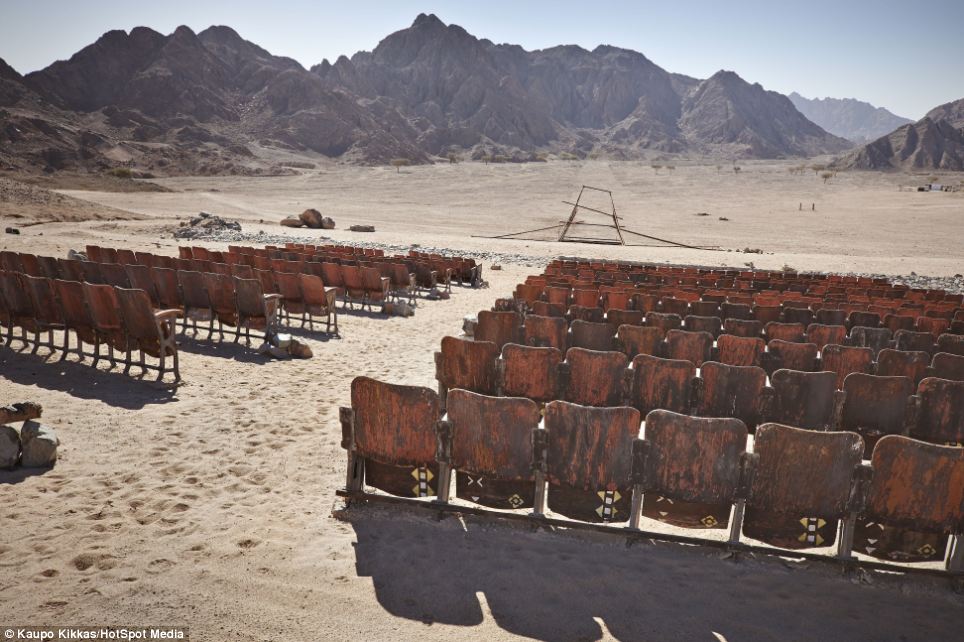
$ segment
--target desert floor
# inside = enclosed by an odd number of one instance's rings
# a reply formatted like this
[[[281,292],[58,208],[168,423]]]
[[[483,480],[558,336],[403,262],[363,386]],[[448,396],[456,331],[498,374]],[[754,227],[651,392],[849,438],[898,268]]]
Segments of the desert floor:
[[[333,493],[345,480],[337,408],[348,404],[350,379],[358,375],[435,388],[433,355],[443,335],[459,333],[463,316],[487,307],[552,256],[564,255],[757,267],[951,276],[964,271],[964,193],[919,193],[906,190],[926,179],[904,175],[842,174],[825,184],[811,172],[791,176],[785,163],[746,163],[739,175],[711,164],[654,172],[646,163],[560,163],[488,166],[474,163],[395,169],[330,166],[295,177],[164,179],[171,193],[69,191],[69,196],[144,215],[142,220],[30,223],[23,219],[0,219],[0,227],[16,224],[23,234],[0,236],[0,248],[60,256],[90,243],[176,254],[173,231],[182,219],[203,210],[242,221],[245,231],[312,237],[322,232],[279,228],[279,219],[312,206],[335,218],[339,229],[324,234],[338,241],[364,241],[526,255],[497,272],[484,267],[489,288],[455,288],[449,301],[421,301],[410,319],[359,312],[342,314],[340,339],[293,328],[316,353],[305,361],[267,361],[242,344],[186,337],[181,343],[182,385],[173,390],[114,372],[0,347],[0,403],[37,400],[62,440],[60,460],[52,471],[0,471],[0,625],[177,625],[189,627],[194,640],[443,639],[804,640],[959,640],[964,600],[944,582],[869,572],[845,577],[835,568],[774,558],[723,559],[716,549],[647,543],[627,547],[624,538],[566,532],[549,533],[467,517],[436,520],[428,513],[371,507],[351,508],[342,520],[331,516],[341,505]],[[643,247],[615,247],[471,238],[552,225],[565,216],[582,183],[612,189],[626,228],[697,245],[763,249],[764,254]],[[376,234],[352,234],[346,227],[359,222],[375,224]]]

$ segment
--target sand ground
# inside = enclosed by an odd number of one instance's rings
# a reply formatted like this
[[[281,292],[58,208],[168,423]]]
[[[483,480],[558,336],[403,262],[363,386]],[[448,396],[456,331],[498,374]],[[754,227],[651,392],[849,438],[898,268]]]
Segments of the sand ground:
[[[359,375],[435,388],[433,355],[443,335],[458,333],[464,315],[487,307],[542,264],[534,260],[486,273],[490,288],[455,288],[449,301],[421,301],[413,318],[389,318],[367,313],[344,314],[340,339],[294,329],[316,352],[310,361],[266,361],[241,344],[186,338],[181,345],[183,385],[172,391],[132,377],[0,347],[0,403],[37,400],[62,440],[61,461],[48,472],[0,472],[0,625],[183,625],[195,640],[438,639],[807,640],[958,640],[964,601],[943,582],[875,574],[843,576],[834,568],[769,559],[722,559],[714,549],[648,544],[630,546],[620,537],[537,531],[483,521],[367,507],[334,519],[335,491],[345,480],[337,407],[348,404],[350,380]],[[72,196],[146,216],[143,220],[40,224],[0,238],[0,248],[58,255],[89,242],[174,254],[176,222],[201,210],[240,219],[246,230],[281,233],[277,219],[314,206],[337,220],[336,238],[551,256],[561,254],[742,266],[747,260],[764,267],[952,275],[964,271],[964,193],[922,194],[897,190],[919,178],[843,173],[826,185],[812,174],[792,177],[781,163],[745,164],[739,176],[707,166],[655,173],[647,165],[596,163],[510,166],[456,165],[393,170],[332,166],[294,178],[163,180],[167,193],[69,192]],[[626,226],[652,235],[733,249],[762,248],[769,255],[474,239],[558,222],[581,183],[612,188]],[[378,233],[362,237],[343,230],[353,223],[375,223]],[[798,212],[798,203],[814,202],[817,212]]]

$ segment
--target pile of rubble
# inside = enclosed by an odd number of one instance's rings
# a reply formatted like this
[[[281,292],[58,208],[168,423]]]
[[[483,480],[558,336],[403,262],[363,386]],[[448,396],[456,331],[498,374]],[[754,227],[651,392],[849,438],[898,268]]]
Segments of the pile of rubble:
[[[200,212],[197,216],[193,217],[188,221],[182,222],[180,228],[174,232],[174,237],[180,239],[196,239],[206,237],[219,232],[228,231],[241,232],[241,225],[236,221],[230,221],[219,216],[210,214],[205,212]]]
[[[59,441],[53,429],[35,420],[40,418],[43,408],[37,403],[23,402],[0,408],[0,469],[8,469],[20,466],[27,468],[44,468],[53,466],[56,461]],[[9,424],[21,422],[23,426],[17,427]]]

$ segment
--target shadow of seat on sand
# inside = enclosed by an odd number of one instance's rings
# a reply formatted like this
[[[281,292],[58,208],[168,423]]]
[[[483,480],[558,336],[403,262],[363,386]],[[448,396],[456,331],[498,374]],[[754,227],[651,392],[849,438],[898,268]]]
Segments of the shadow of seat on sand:
[[[598,640],[607,632],[619,640],[760,640],[955,639],[959,636],[964,597],[953,593],[944,579],[871,576],[864,572],[846,577],[837,567],[812,564],[803,569],[775,558],[722,559],[719,549],[648,542],[627,547],[627,539],[590,532],[552,532],[478,517],[450,515],[440,520],[423,512],[369,505],[350,507],[344,514],[356,533],[355,555],[357,575],[371,577],[379,604],[392,615],[422,622],[474,627],[490,616],[504,631],[541,640]]]
[[[61,362],[59,352],[50,355],[42,352],[35,355],[25,351],[17,351],[5,346],[0,346],[0,378],[24,385],[34,385],[43,389],[60,391],[78,398],[99,400],[111,406],[135,410],[149,405],[176,402],[176,386],[170,382],[172,375],[166,374],[167,383],[156,382],[156,372],[150,371],[142,377],[139,366],[132,366],[130,375],[124,373],[122,363],[109,370],[91,367],[92,358],[87,356],[83,363],[75,361],[75,355]]]

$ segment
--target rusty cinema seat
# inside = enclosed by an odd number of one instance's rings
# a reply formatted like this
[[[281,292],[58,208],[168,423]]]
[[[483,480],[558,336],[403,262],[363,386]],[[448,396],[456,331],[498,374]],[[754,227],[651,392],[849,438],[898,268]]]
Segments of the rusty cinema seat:
[[[244,328],[246,344],[250,346],[250,330],[254,329],[262,331],[266,340],[278,331],[281,294],[264,294],[261,282],[257,279],[239,279],[235,281],[237,300],[238,329]]]
[[[539,406],[533,400],[522,398],[485,396],[463,390],[451,390],[447,402],[447,420],[439,426],[439,455],[441,482],[439,488],[439,500],[448,502],[447,476],[450,470],[456,470],[456,495],[461,499],[489,507],[504,509],[530,508],[534,505],[535,486],[533,447],[541,418]]]
[[[756,337],[744,337],[728,334],[722,334],[717,340],[716,356],[714,360],[727,365],[742,366],[751,366],[762,367],[766,344],[762,338]]]
[[[964,448],[931,444],[899,435],[889,435],[881,438],[875,446],[871,459],[873,474],[854,533],[853,550],[875,557],[908,562],[939,561],[943,558],[949,535],[957,535],[957,548],[947,564],[950,570],[961,571],[960,535],[964,532]]]
[[[177,346],[175,338],[176,320],[181,313],[179,309],[153,310],[149,296],[142,290],[117,288],[116,293],[119,303],[129,350],[137,349],[139,353],[139,366],[144,374],[150,368],[158,371],[157,381],[161,381],[168,370],[166,366],[167,356],[172,358],[171,371],[175,381],[180,381]],[[154,366],[146,364],[145,353],[159,360],[158,365]],[[125,360],[125,373],[133,363],[129,353]]]
[[[56,280],[54,283],[57,296],[63,315],[65,327],[63,353],[60,360],[66,360],[71,350],[70,345],[70,330],[74,333],[77,342],[76,354],[81,363],[85,356],[83,349],[84,343],[91,345],[97,345],[97,335],[92,317],[87,304],[83,284],[75,281]]]
[[[913,382],[907,377],[886,377],[860,373],[854,373],[847,376],[844,382],[842,404],[837,429],[860,433],[865,440],[868,456],[879,438],[885,435],[904,433],[908,422],[907,412],[914,389]]]
[[[935,345],[936,337],[927,332],[920,332],[908,330],[899,330],[894,333],[894,348],[903,351],[920,351],[932,355],[935,351]]]
[[[523,332],[523,340],[526,345],[537,347],[551,347],[563,351],[567,348],[567,338],[568,327],[565,319],[560,316],[545,316],[530,314],[525,317]]]
[[[30,330],[36,334],[32,351],[35,354],[40,346],[53,350],[55,347],[53,331],[65,329],[65,321],[62,309],[58,303],[54,283],[50,278],[22,275],[21,283],[29,300],[33,312],[31,320],[25,320]],[[45,342],[40,341],[39,336],[41,332],[47,332],[49,339]],[[8,284],[4,283],[5,292]]]
[[[116,290],[112,285],[83,283],[84,295],[93,325],[96,339],[94,355],[94,366],[98,363],[101,357],[100,352],[100,345],[106,345],[108,352],[107,356],[113,368],[116,364],[115,350],[128,351],[128,344]]]
[[[746,536],[783,548],[796,549],[834,545],[839,521],[857,510],[855,489],[864,450],[863,438],[852,432],[819,432],[772,423],[758,426],[754,439],[751,480],[742,529]]]
[[[910,378],[915,386],[926,376],[931,359],[929,354],[925,352],[888,349],[881,350],[877,357],[876,369],[875,374],[879,376],[904,376]]]
[[[805,341],[806,331],[802,324],[796,323],[768,322],[764,328],[764,334],[767,341],[780,340],[787,342],[794,342],[799,343]]]
[[[497,311],[483,310],[478,313],[478,322],[475,330],[474,337],[477,341],[490,342],[494,343],[499,351],[507,343],[523,343],[522,318],[516,311]]]
[[[605,312],[601,307],[577,305],[577,303],[569,306],[567,313],[568,318],[572,321],[578,320],[595,323],[602,323],[605,318]]]
[[[654,409],[662,409],[684,414],[688,413],[692,404],[694,381],[696,374],[696,367],[691,361],[667,359],[646,355],[637,355],[632,362],[632,377],[630,386],[629,405],[636,408],[644,416]]]
[[[624,381],[629,361],[624,353],[611,351],[596,351],[579,348],[571,348],[566,352],[563,400],[586,406],[617,406],[622,405],[624,394]]]
[[[337,295],[337,289],[333,287],[325,287],[323,280],[319,276],[310,274],[299,274],[299,279],[301,288],[302,306],[302,327],[304,327],[306,319],[310,330],[314,331],[314,319],[319,318],[325,319],[326,325],[325,333],[338,335],[338,318],[336,305]]]
[[[844,325],[828,325],[812,323],[807,326],[806,335],[806,341],[817,345],[818,349],[822,351],[825,346],[829,344],[842,344],[846,341],[847,331]]]
[[[823,370],[836,372],[837,376],[837,388],[842,389],[846,377],[853,373],[868,373],[872,371],[874,363],[874,352],[868,348],[829,344],[824,347],[821,353],[821,365]]]
[[[351,408],[341,408],[342,446],[348,451],[347,490],[360,492],[366,484],[393,495],[408,497],[436,496],[439,482],[439,467],[436,461],[436,425],[440,418],[440,407],[438,395],[428,388],[384,383],[367,377],[356,377],[351,384]]]
[[[561,393],[560,388],[559,367],[563,360],[563,353],[556,348],[546,347],[523,346],[516,344],[506,344],[501,353],[501,394],[512,397],[524,397],[540,403],[545,403],[559,398]]]
[[[941,352],[948,353],[959,356],[964,356],[964,335],[958,335],[945,333],[938,337],[937,346],[937,352]]]
[[[663,332],[659,328],[636,325],[624,324],[618,327],[615,344],[618,350],[626,354],[627,358],[632,359],[638,355],[655,355],[660,351],[663,339]]]
[[[609,323],[601,322],[591,322],[576,319],[571,322],[567,346],[599,351],[612,351],[614,347],[614,337],[615,331]]]
[[[765,413],[767,421],[810,430],[828,430],[832,426],[835,393],[836,389],[836,374],[832,372],[809,372],[781,369],[771,375],[772,398]]]
[[[545,475],[548,482],[547,505],[552,511],[573,519],[588,522],[623,522],[629,520],[633,502],[633,443],[638,438],[641,419],[638,411],[627,407],[595,408],[554,400],[545,408]],[[537,497],[536,514],[541,512]]]
[[[691,332],[707,332],[711,334],[714,339],[720,336],[723,330],[722,325],[722,321],[719,317],[713,316],[700,316],[690,315],[684,318],[684,329]]]
[[[613,327],[614,331],[622,325],[642,326],[644,321],[644,312],[640,310],[608,309],[606,316],[606,321]]]
[[[784,369],[797,370],[807,372],[817,371],[818,357],[818,346],[813,343],[806,343],[790,342],[778,339],[771,339],[768,344],[768,357],[766,361],[770,372],[783,368]]]
[[[946,353],[936,353],[932,359],[929,374],[939,378],[957,381],[964,381],[964,356],[957,355]]]
[[[235,278],[229,275],[217,273],[203,273],[204,281],[212,311],[218,324],[219,338],[224,339],[224,326],[227,325],[235,328],[238,324],[237,300]],[[235,342],[239,339],[240,333],[234,330]]]
[[[499,356],[499,347],[490,341],[471,340],[447,336],[442,339],[440,352],[436,353],[436,378],[438,382],[441,404],[444,409],[448,390],[458,388],[482,394],[494,395],[497,391],[497,379],[496,362]]]
[[[741,337],[761,337],[763,330],[763,324],[757,320],[730,318],[725,318],[723,328],[723,334]]]
[[[184,313],[184,328],[190,318],[195,335],[198,321],[208,321],[208,339],[213,335],[213,327],[215,315],[208,292],[206,279],[204,274],[196,271],[178,270],[176,274],[180,290]]]
[[[637,481],[643,494],[642,516],[685,528],[725,528],[729,520],[731,505],[741,498],[741,480],[747,442],[747,428],[740,420],[729,418],[697,418],[662,410],[655,410],[646,415],[644,439],[636,448],[640,461],[637,465]]]
[[[890,330],[886,328],[857,326],[851,328],[848,338],[849,345],[859,347],[866,347],[871,349],[875,358],[879,351],[890,346],[892,339],[892,334]]]
[[[749,366],[731,366],[715,362],[707,362],[701,367],[695,415],[703,417],[729,417],[740,419],[745,426],[751,430],[759,423],[765,402],[764,395],[766,372],[760,368]]]
[[[678,330],[682,328],[682,317],[677,314],[657,313],[653,312],[646,315],[644,323],[645,326],[659,328],[664,336],[670,330]]]
[[[561,304],[542,301],[535,301],[532,306],[531,312],[533,315],[553,317],[565,317],[567,308]]]
[[[910,436],[919,440],[941,445],[964,446],[964,381],[954,381],[930,377],[921,381],[917,388],[918,405],[916,419],[909,432]]]
[[[670,330],[666,335],[664,346],[664,353],[667,358],[689,361],[698,367],[712,357],[713,335],[708,332],[692,332],[680,330]]]

